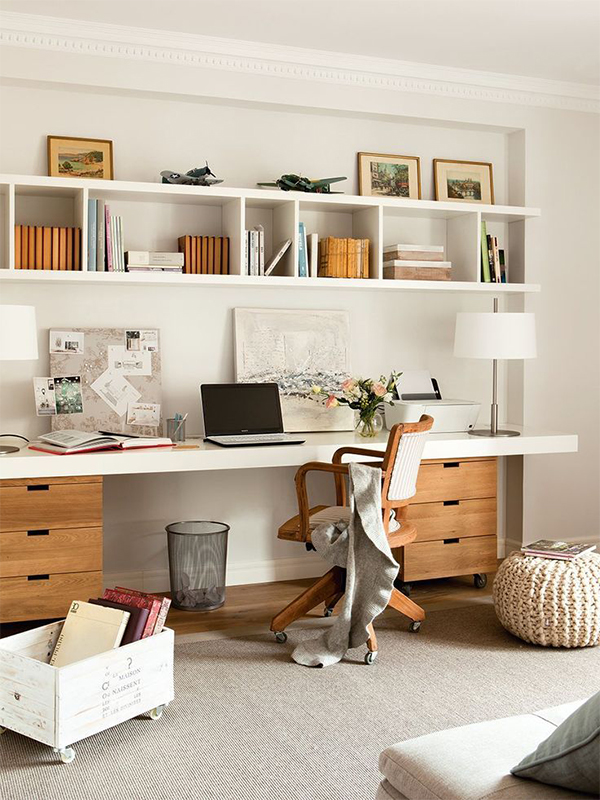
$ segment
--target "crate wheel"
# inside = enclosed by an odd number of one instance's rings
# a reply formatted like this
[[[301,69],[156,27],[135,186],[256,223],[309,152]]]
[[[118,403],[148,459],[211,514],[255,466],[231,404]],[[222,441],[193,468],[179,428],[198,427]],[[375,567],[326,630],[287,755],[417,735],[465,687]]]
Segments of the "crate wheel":
[[[73,748],[68,746],[63,748],[54,748],[54,752],[57,753],[61,761],[66,764],[70,763],[74,760],[76,756],[75,752]]]
[[[409,631],[415,633],[416,633],[420,630],[421,626],[421,621],[411,621],[409,625]]]
[[[332,616],[333,612],[334,609],[331,607],[325,607],[323,614],[323,617],[327,618]]]
[[[278,632],[275,632],[275,638],[278,643],[284,643],[287,641],[288,637],[286,633],[282,631]]]
[[[377,651],[368,651],[365,655],[364,660],[365,664],[370,665],[372,665],[376,659],[377,655]]]
[[[485,588],[487,584],[487,575],[483,573],[479,573],[473,575],[474,581],[474,586],[479,589]]]
[[[151,719],[156,720],[160,719],[167,705],[163,704],[152,709],[149,713]]]

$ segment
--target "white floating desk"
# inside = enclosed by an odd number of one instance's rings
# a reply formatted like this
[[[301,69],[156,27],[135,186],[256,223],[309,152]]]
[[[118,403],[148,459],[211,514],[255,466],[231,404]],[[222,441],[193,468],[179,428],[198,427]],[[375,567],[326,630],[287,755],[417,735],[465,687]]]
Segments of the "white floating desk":
[[[113,451],[65,456],[41,453],[27,448],[0,458],[0,479],[13,479],[102,475],[117,475],[288,467],[296,467],[310,461],[330,461],[336,449],[346,446],[357,446],[384,451],[388,433],[385,431],[371,439],[365,439],[352,432],[311,433],[305,435],[306,443],[299,445],[224,448],[197,440],[187,442],[199,444],[199,448],[186,450],[156,449],[136,450],[125,452]],[[578,435],[535,430],[506,424],[511,428],[522,431],[521,437],[485,438],[471,436],[466,433],[455,434],[429,434],[425,448],[424,459],[437,459],[524,455],[577,452]]]

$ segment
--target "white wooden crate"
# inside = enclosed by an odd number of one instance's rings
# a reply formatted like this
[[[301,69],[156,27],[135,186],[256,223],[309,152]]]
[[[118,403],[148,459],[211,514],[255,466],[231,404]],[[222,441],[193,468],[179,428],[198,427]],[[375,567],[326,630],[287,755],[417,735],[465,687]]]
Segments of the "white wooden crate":
[[[63,760],[72,760],[73,755],[66,752],[73,743],[137,716],[170,703],[174,696],[173,678],[174,632],[166,627],[161,633],[60,668],[48,664],[64,621],[60,621],[0,640],[0,726],[27,736],[62,751]]]

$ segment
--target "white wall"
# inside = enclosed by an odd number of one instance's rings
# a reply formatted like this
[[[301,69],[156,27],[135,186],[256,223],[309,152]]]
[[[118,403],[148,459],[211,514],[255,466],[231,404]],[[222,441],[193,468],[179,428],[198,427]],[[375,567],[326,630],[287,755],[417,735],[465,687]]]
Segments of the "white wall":
[[[98,58],[86,61],[76,78],[83,83],[107,84],[102,90],[40,82],[54,58],[53,80],[67,80],[56,54],[35,53],[35,58],[9,60],[7,72],[13,76],[0,90],[0,171],[45,174],[45,134],[50,133],[94,136],[114,139],[116,179],[155,180],[160,169],[186,170],[208,158],[214,170],[231,185],[250,186],[289,170],[315,175],[348,174],[347,193],[356,191],[356,154],[359,150],[421,155],[424,197],[431,197],[431,158],[448,157],[493,161],[497,201],[541,205],[543,218],[529,225],[527,279],[543,283],[543,293],[525,302],[538,316],[540,358],[524,366],[524,392],[517,378],[509,387],[511,405],[526,424],[578,432],[583,439],[580,454],[525,459],[524,520],[526,538],[566,536],[565,529],[590,537],[598,535],[600,352],[598,252],[598,191],[593,179],[598,162],[597,119],[595,115],[344,87],[194,71],[195,85],[205,98],[192,96],[190,75],[181,73],[177,88],[161,72],[173,95],[147,93],[157,86],[156,73]],[[335,290],[311,291],[128,288],[3,286],[2,302],[32,302],[38,309],[40,327],[89,325],[161,327],[163,342],[163,388],[166,413],[189,409],[191,430],[198,425],[197,383],[232,378],[232,309],[237,306],[345,308],[351,313],[353,369],[368,374],[400,367],[429,366],[447,394],[489,401],[489,370],[486,364],[456,360],[450,355],[455,311],[487,309],[483,298],[343,293]],[[237,583],[321,571],[314,556],[304,557],[297,546],[275,540],[276,527],[294,510],[292,470],[115,479],[107,480],[105,571],[110,574],[146,571],[146,586],[165,579],[164,523],[181,518],[221,518],[231,523],[230,580]],[[3,369],[2,423],[33,434],[45,427],[32,416],[31,366],[14,364]],[[521,156],[509,134],[521,128],[527,169],[523,181]],[[229,100],[210,103],[206,96],[220,93]],[[47,367],[43,356],[34,372],[43,375]]]

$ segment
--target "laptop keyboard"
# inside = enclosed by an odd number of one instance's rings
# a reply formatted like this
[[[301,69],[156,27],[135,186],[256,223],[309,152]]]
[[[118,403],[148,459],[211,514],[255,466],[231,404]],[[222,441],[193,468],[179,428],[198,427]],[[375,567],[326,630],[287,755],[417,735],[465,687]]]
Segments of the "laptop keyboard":
[[[303,441],[301,439],[285,434],[277,433],[279,434],[257,434],[239,435],[213,436],[209,437],[212,441],[235,445],[236,444],[271,444]]]

